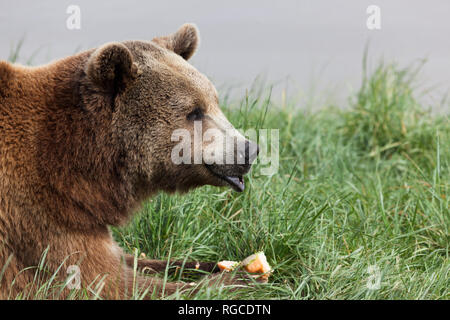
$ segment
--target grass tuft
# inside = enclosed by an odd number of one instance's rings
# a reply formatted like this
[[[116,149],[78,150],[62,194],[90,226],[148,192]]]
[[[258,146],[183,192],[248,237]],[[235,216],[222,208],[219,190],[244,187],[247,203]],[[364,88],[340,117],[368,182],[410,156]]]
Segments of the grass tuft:
[[[243,194],[237,194],[229,190],[205,187],[183,196],[160,195],[145,204],[143,209],[128,226],[113,231],[119,242],[131,252],[135,248],[151,257],[165,259],[170,253],[173,258],[212,261],[241,259],[257,251],[264,251],[275,270],[269,284],[253,289],[235,292],[205,290],[194,298],[237,299],[241,298],[326,299],[449,299],[449,264],[450,128],[447,116],[434,116],[421,106],[414,95],[414,83],[419,69],[400,68],[394,64],[380,64],[363,82],[349,109],[342,110],[329,107],[316,112],[305,112],[292,102],[277,106],[270,99],[270,91],[252,90],[240,101],[234,103],[228,98],[222,108],[237,128],[271,128],[280,130],[280,167],[278,173],[270,177],[257,175],[260,163],[246,181],[248,188]]]
[[[417,101],[415,82],[419,68],[401,68],[394,64],[380,64],[369,76],[365,74],[359,91],[351,100],[350,108],[344,110],[328,107],[315,112],[307,112],[293,101],[283,101],[281,107],[272,102],[270,89],[252,88],[240,102],[225,96],[222,108],[236,128],[279,129],[280,145],[280,166],[278,172],[270,177],[257,174],[262,165],[258,163],[246,180],[247,189],[241,193],[206,186],[182,196],[161,194],[146,202],[140,212],[124,228],[112,228],[114,237],[126,251],[157,259],[182,259],[208,261],[239,260],[258,251],[264,251],[274,271],[269,284],[234,292],[206,289],[199,292],[193,299],[449,299],[450,275],[449,247],[450,151],[450,123],[447,115],[433,115]],[[51,283],[44,283],[37,298],[51,298]],[[16,60],[19,49],[11,54],[11,60]],[[168,280],[180,279],[179,275]],[[183,276],[181,280],[192,280]]]

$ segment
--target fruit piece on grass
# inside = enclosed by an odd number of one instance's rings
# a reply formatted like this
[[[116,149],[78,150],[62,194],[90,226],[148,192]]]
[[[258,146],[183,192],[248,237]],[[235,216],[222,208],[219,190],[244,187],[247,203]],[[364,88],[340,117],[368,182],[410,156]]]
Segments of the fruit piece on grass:
[[[264,277],[268,278],[272,270],[270,266],[267,261],[267,259],[264,253],[263,252],[259,252],[250,256],[243,260],[241,264],[247,272],[252,273],[258,273],[263,274],[262,277]]]
[[[240,264],[238,263],[240,262],[232,261],[220,261],[219,263],[218,261],[218,266],[221,271],[231,271]]]

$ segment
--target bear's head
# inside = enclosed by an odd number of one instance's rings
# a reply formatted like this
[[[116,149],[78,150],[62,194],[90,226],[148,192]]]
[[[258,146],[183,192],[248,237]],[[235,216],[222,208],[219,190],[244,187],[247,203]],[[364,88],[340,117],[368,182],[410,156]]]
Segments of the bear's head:
[[[201,185],[230,186],[237,191],[244,190],[244,177],[259,152],[256,144],[246,139],[233,127],[220,110],[217,91],[210,81],[186,61],[194,54],[199,42],[198,28],[190,24],[185,24],[172,35],[156,38],[151,41],[130,41],[119,43],[109,43],[93,51],[88,58],[85,69],[90,95],[94,92],[111,102],[112,114],[111,122],[113,129],[112,134],[120,149],[120,156],[124,171],[128,177],[137,187],[150,191],[164,190],[170,192],[179,191],[183,192]]]

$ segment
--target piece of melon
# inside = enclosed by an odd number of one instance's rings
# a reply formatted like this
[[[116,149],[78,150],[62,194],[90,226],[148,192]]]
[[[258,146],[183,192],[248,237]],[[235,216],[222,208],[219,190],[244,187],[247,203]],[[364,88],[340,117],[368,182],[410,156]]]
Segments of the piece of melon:
[[[258,252],[248,257],[241,262],[241,264],[247,272],[251,273],[262,274],[267,278],[270,274],[272,270],[270,265],[268,264],[267,259],[264,253],[262,252]]]
[[[233,261],[220,261],[219,263],[218,261],[218,266],[221,271],[231,271],[239,265],[239,262]]]
[[[234,270],[234,269],[242,267],[246,271],[252,274],[251,276],[258,279],[262,280],[266,282],[272,272],[272,268],[268,263],[265,254],[262,252],[258,252],[248,257],[241,262],[231,261],[222,261],[218,262],[218,266],[221,271],[229,272]]]

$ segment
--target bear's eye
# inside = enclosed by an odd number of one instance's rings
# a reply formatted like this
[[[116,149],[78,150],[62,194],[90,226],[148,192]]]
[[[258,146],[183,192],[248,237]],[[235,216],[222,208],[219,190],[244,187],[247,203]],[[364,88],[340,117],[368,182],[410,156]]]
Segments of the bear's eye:
[[[197,108],[192,111],[192,112],[187,115],[187,119],[190,121],[194,121],[201,120],[203,117],[203,113],[201,109],[199,108]]]

